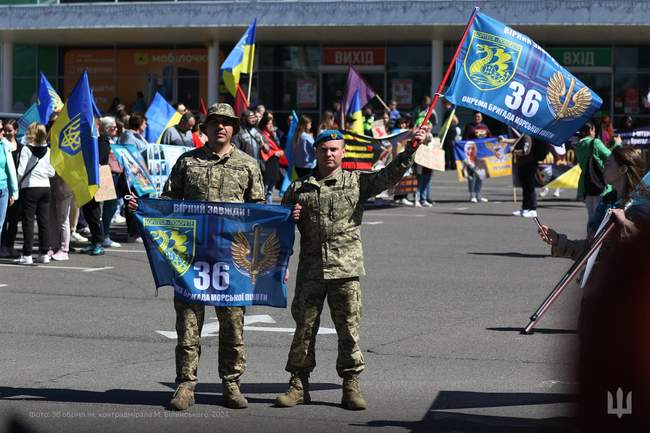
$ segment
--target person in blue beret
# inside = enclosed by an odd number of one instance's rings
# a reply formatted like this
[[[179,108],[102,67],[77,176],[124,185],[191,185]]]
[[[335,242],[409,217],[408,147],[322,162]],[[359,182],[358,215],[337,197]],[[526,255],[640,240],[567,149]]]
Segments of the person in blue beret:
[[[320,316],[326,297],[338,337],[337,373],[343,379],[342,407],[349,410],[364,410],[367,404],[360,391],[359,376],[366,366],[359,344],[359,324],[361,316],[361,294],[360,277],[365,274],[360,231],[365,201],[398,183],[408,168],[412,165],[415,151],[426,135],[425,129],[418,129],[414,140],[385,168],[377,172],[344,171],[341,167],[345,151],[344,135],[339,130],[324,130],[314,140],[317,164],[314,172],[293,182],[284,195],[282,204],[293,209],[292,216],[300,232],[300,252],[295,292],[291,308],[296,328],[285,369],[291,374],[288,390],[276,399],[276,406],[289,407],[310,402],[309,377],[316,365],[315,340],[320,322]]]

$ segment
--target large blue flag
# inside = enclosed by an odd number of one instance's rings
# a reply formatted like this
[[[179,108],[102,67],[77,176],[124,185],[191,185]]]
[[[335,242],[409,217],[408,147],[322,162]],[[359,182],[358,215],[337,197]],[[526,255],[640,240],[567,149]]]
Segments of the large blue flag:
[[[40,121],[40,123],[47,124],[49,121],[51,115],[54,111],[58,111],[62,109],[64,104],[54,88],[51,85],[44,74],[40,71],[40,79],[39,84],[37,105]]]
[[[297,179],[297,174],[295,170],[295,158],[293,154],[293,141],[297,128],[299,120],[295,111],[292,111],[292,118],[285,144],[285,155],[288,161],[288,164],[279,193],[283,196],[293,180]]]
[[[602,104],[602,99],[570,73],[530,38],[481,13],[477,14],[456,61],[454,78],[445,96],[452,103],[482,112],[522,132],[557,145],[561,144],[581,127]]]
[[[294,241],[295,226],[290,217],[291,209],[275,205],[218,203],[173,200],[140,199],[135,217],[147,252],[156,287],[173,286],[176,299],[188,302],[201,303],[218,306],[267,305],[277,307],[287,307],[287,288],[284,280]]]

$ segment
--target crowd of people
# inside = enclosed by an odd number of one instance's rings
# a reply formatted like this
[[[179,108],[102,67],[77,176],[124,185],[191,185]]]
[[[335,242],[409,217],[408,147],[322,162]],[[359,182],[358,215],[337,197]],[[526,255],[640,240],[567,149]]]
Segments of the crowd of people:
[[[77,251],[95,256],[103,255],[106,248],[118,248],[122,245],[114,240],[116,228],[126,223],[126,236],[119,239],[128,242],[141,242],[134,219],[119,199],[98,202],[94,199],[77,209],[71,190],[55,172],[49,160],[49,131],[57,116],[55,112],[47,125],[31,124],[22,138],[17,139],[18,125],[14,119],[0,124],[0,133],[5,152],[0,152],[0,184],[0,221],[2,225],[2,244],[0,257],[16,259],[21,264],[33,264],[34,221],[38,228],[38,262],[68,260],[72,244]],[[240,127],[232,140],[233,145],[253,158],[258,164],[263,177],[265,201],[270,204],[280,199],[279,190],[289,164],[285,151],[290,147],[297,177],[307,176],[316,168],[315,137],[324,130],[341,130],[340,104],[333,104],[332,109],[323,112],[316,124],[309,115],[300,115],[290,144],[288,134],[292,118],[277,119],[272,111],[261,104],[244,111],[240,117]],[[435,111],[428,122],[425,144],[434,139],[433,132],[449,120],[449,129],[440,139],[439,145],[444,154],[444,169],[456,171],[455,141],[466,140],[465,157],[460,163],[460,170],[467,181],[470,203],[488,202],[481,192],[486,171],[483,160],[477,157],[477,147],[473,140],[495,136],[480,112],[474,113],[470,122],[462,127],[451,103],[445,100],[442,121],[438,120]],[[98,124],[99,136],[99,164],[109,166],[118,198],[132,193],[120,163],[111,150],[111,145],[130,146],[145,155],[149,144],[146,138],[147,118],[143,112],[147,107],[140,93],[130,113],[117,97]],[[602,170],[613,149],[620,146],[620,139],[614,132],[611,119],[604,115],[597,124],[587,123],[581,131],[576,147],[577,161],[583,171],[577,197],[584,200],[591,220],[603,194],[608,191],[608,186],[584,178],[589,164],[595,164]],[[527,136],[519,137],[511,131],[499,138],[512,145],[516,172],[524,193],[522,209],[513,213],[518,216],[536,217],[535,175],[539,156],[558,149]],[[395,100],[377,110],[369,105],[365,107],[363,120],[364,136],[376,136],[378,126],[386,136],[395,134],[421,126],[431,100],[427,95],[411,112],[400,111]],[[183,103],[175,104],[181,121],[163,131],[160,142],[164,144],[198,148],[207,142],[201,115],[190,111]],[[416,164],[406,173],[416,179],[416,185],[411,190],[397,187],[391,191],[395,205],[430,208],[434,203],[431,192],[433,169]],[[393,149],[384,149],[382,165],[386,165],[405,147],[399,142]],[[21,252],[14,248],[19,222],[23,228],[23,244]],[[343,118],[343,130],[351,130],[355,120],[351,115]],[[626,120],[623,129],[633,127],[632,118]],[[543,197],[548,191],[538,193]]]

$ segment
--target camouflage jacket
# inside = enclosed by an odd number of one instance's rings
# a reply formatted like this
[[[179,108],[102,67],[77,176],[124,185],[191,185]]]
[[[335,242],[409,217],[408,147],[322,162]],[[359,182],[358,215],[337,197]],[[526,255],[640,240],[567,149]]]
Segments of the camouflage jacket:
[[[241,151],[233,147],[230,152],[221,157],[214,153],[205,146],[187,152],[180,156],[173,169],[163,189],[162,197],[166,198],[216,202],[227,202],[231,203],[254,202],[264,200],[264,188],[258,164],[255,160]]]
[[[299,202],[302,206],[301,217],[297,224],[301,237],[300,254],[297,277],[311,279],[335,279],[357,277],[365,274],[360,230],[363,213],[363,204],[366,200],[396,184],[402,177],[413,161],[412,152],[406,150],[381,171],[368,173],[356,171],[351,172],[340,170],[325,178],[318,179],[312,175],[293,182],[283,197],[283,204],[289,206]]]

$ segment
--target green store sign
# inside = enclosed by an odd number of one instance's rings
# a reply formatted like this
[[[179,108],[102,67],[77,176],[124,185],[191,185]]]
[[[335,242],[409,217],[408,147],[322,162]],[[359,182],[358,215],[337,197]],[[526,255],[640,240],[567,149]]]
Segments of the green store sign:
[[[603,47],[552,47],[547,50],[549,54],[553,57],[562,65],[566,67],[606,67],[611,66],[611,48]]]

